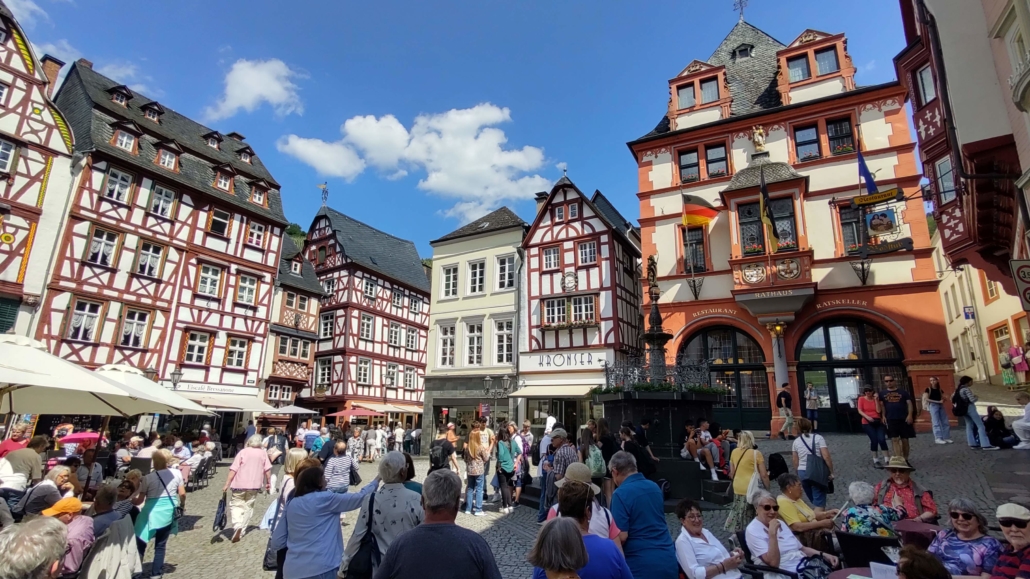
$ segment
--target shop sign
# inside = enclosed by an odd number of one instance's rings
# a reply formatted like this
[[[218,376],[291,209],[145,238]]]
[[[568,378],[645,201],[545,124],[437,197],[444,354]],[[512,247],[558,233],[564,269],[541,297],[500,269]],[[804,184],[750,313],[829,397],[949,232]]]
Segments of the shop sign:
[[[177,388],[178,391],[199,392],[226,394],[238,394],[253,395],[255,391],[254,388],[226,385],[186,383],[180,383]]]
[[[717,314],[723,314],[732,316],[736,317],[738,312],[738,311],[734,309],[724,308],[714,308],[710,309],[706,309],[697,311],[692,314],[692,317],[696,318],[702,316],[712,315]]]
[[[491,409],[491,405],[488,403],[481,403],[479,406],[479,414],[485,417],[490,416]]]
[[[551,353],[529,354],[520,355],[520,367],[529,370],[550,370],[602,368],[608,359],[609,352],[605,350],[590,350],[586,351],[563,351]]]
[[[860,258],[865,259],[871,255],[882,255],[904,250],[913,251],[913,240],[909,237],[891,241],[882,241],[876,245],[864,245],[860,248],[859,252]]]
[[[1030,311],[1030,260],[1010,260],[1010,266],[1013,279],[1015,280],[1017,292],[1020,298],[1022,306],[1024,311]]]
[[[969,320],[975,320],[975,311],[973,306],[963,306],[964,319]]]
[[[816,309],[819,310],[826,308],[833,307],[849,306],[866,307],[868,306],[868,302],[864,300],[844,299],[838,299],[836,300],[829,300],[816,303]]]
[[[856,196],[851,199],[851,208],[856,208],[869,206],[890,201],[904,201],[904,194],[898,187],[878,193]]]

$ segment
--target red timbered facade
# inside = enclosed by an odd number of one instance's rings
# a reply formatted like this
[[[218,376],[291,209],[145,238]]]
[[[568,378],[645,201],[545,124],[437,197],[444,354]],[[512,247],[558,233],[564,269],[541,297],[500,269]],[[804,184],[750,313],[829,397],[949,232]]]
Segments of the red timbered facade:
[[[315,376],[311,387],[302,391],[299,405],[330,412],[348,407],[353,403],[383,411],[399,419],[414,421],[421,412],[423,381],[425,373],[430,289],[424,270],[413,243],[391,236],[324,206],[318,213],[309,230],[305,256],[312,262],[326,294],[322,301],[318,324],[318,342],[315,355]]]
[[[23,31],[6,6],[0,3],[0,332],[12,331],[26,335],[30,334],[44,288],[52,248],[60,231],[71,182],[73,136],[50,96],[57,73],[63,63],[47,55],[39,62]]]
[[[93,71],[90,63],[80,60],[74,65],[55,100],[66,111],[85,158],[72,195],[69,218],[55,252],[53,271],[36,335],[53,353],[91,368],[111,363],[158,369],[161,379],[180,367],[183,376],[177,389],[189,392],[237,394],[256,397],[271,314],[273,290],[278,267],[284,219],[277,184],[241,138],[211,139],[211,130]]]

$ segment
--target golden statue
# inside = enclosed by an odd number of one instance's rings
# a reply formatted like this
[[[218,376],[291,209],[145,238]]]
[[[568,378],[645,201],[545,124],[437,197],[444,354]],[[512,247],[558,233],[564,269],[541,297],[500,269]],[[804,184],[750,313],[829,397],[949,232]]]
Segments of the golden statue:
[[[753,141],[756,153],[765,151],[766,134],[762,125],[753,126]]]

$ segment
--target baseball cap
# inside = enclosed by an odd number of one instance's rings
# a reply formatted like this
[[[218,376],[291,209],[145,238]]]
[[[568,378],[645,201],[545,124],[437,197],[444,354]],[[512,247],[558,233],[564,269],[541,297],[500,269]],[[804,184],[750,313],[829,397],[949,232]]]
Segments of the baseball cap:
[[[555,438],[561,438],[568,441],[568,434],[564,429],[558,428],[552,430],[550,435],[552,439]]]
[[[78,499],[73,497],[64,498],[55,503],[51,508],[43,510],[41,514],[48,517],[52,517],[62,514],[68,514],[81,513],[83,508],[82,502]]]
[[[455,428],[455,424],[452,422],[451,422],[447,424],[447,428],[450,429],[451,429]]]
[[[575,482],[588,484],[595,495],[600,494],[601,490],[597,485],[591,482],[591,470],[587,465],[581,462],[573,462],[567,468],[564,478],[555,482],[556,487],[561,488],[567,482]]]
[[[1030,509],[1014,503],[1001,504],[997,509],[996,516],[997,519],[1015,519],[1027,521],[1030,521]]]

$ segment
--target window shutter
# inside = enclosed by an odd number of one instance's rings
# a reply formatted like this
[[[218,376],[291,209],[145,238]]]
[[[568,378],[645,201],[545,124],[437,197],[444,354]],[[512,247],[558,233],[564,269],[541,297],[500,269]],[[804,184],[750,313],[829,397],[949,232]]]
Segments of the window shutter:
[[[16,146],[13,152],[11,161],[8,169],[8,173],[11,177],[13,181],[13,177],[16,173],[21,154],[21,147]],[[48,159],[48,165],[52,163],[52,157]],[[42,197],[38,206],[41,207]]]
[[[69,303],[65,310],[65,314],[62,319],[61,325],[58,337],[62,339],[66,337],[66,332],[69,322],[71,315],[72,310],[75,300],[73,296],[69,301]]]
[[[16,321],[20,303],[18,300],[6,298],[0,298],[0,333],[5,333],[13,327]]]
[[[123,327],[123,323],[127,307],[126,304],[120,304],[120,308],[119,313],[117,320],[117,324],[115,329],[114,342],[114,346],[121,346],[122,333],[124,329]]]

